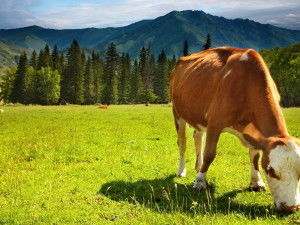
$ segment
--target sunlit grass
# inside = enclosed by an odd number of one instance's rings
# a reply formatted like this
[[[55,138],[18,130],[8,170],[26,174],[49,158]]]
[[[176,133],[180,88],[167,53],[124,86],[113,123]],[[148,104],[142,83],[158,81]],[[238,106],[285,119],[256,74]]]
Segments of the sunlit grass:
[[[256,193],[246,191],[250,181],[250,169],[247,149],[241,146],[237,138],[229,134],[222,134],[218,147],[218,154],[208,173],[209,190],[200,193],[192,189],[192,184],[195,174],[194,168],[195,156],[192,138],[192,129],[188,129],[187,178],[176,178],[178,155],[175,130],[170,106],[162,105],[152,105],[148,107],[141,105],[131,106],[112,106],[107,109],[99,109],[95,106],[36,106],[0,107],[4,109],[0,116],[0,224],[104,224],[113,222],[119,224],[269,224],[300,223],[300,214],[285,215],[274,211],[270,191]],[[284,109],[290,135],[300,137],[300,108]]]

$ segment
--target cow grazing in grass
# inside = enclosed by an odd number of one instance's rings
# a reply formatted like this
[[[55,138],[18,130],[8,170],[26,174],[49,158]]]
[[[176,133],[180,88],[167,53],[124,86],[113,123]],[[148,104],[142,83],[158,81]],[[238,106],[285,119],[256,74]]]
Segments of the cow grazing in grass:
[[[180,151],[180,158],[178,176],[186,176],[185,161],[186,141],[185,132],[186,122],[194,128],[194,138],[196,150],[196,166],[197,174],[193,188],[203,190],[207,187],[206,174],[216,154],[216,148],[219,137],[222,132],[228,132],[236,135],[249,150],[251,165],[251,187],[255,190],[264,189],[265,185],[260,175],[258,162],[262,151],[262,167],[265,172],[276,206],[282,210],[292,211],[300,208],[299,180],[300,174],[300,141],[288,135],[284,118],[279,104],[280,98],[275,84],[261,56],[255,51],[251,49],[239,49],[227,47],[222,47],[204,51],[185,57],[180,58],[171,74],[170,92],[173,103],[173,111],[178,137],[178,143]]]
[[[108,107],[108,105],[100,105],[99,108],[103,109],[107,109]]]

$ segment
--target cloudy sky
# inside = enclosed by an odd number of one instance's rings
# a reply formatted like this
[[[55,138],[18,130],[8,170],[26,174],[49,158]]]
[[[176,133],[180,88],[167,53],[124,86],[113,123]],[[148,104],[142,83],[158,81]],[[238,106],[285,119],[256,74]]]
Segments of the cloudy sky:
[[[0,28],[15,28],[33,25],[37,25],[49,28],[74,28],[119,26],[123,26],[144,19],[152,19],[165,14],[173,10],[202,10],[213,15],[223,16],[227,18],[248,18],[263,23],[267,23],[282,27],[300,30],[300,0],[227,0],[223,1],[211,0],[0,0]]]

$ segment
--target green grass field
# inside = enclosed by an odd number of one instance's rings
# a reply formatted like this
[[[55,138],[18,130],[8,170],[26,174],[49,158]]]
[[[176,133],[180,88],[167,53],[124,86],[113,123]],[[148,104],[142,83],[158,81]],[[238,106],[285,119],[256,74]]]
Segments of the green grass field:
[[[176,178],[178,155],[175,130],[170,106],[161,105],[137,106],[112,106],[108,109],[99,109],[95,106],[3,106],[4,112],[0,113],[0,224],[169,224],[300,224],[300,213],[286,214],[279,213],[274,208],[270,191],[256,193],[246,191],[250,181],[250,168],[247,148],[242,147],[237,138],[229,134],[222,134],[218,147],[217,157],[208,173],[209,190],[199,193],[193,189],[195,153],[192,136],[192,129],[188,129],[187,178]],[[290,135],[300,137],[300,108],[284,109]]]

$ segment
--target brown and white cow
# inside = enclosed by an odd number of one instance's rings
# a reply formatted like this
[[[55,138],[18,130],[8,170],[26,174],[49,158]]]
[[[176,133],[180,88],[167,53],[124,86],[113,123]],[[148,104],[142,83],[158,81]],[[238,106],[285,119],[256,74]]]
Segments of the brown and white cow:
[[[229,132],[237,136],[245,146],[249,148],[251,164],[251,185],[253,189],[264,189],[265,185],[259,172],[258,162],[262,151],[262,166],[265,172],[276,206],[283,210],[293,211],[300,208],[299,178],[300,174],[300,141],[288,135],[284,118],[279,104],[280,98],[275,84],[261,56],[255,51],[251,49],[241,49],[226,47],[222,47],[204,51],[185,57],[181,57],[171,74],[170,92],[173,103],[173,110],[178,137],[178,143],[180,151],[180,158],[178,176],[186,176],[185,159],[186,143],[185,130],[186,122],[194,128],[194,138],[196,150],[196,166],[197,174],[193,188],[201,190],[206,189],[206,173],[216,154],[216,146],[221,132]]]

